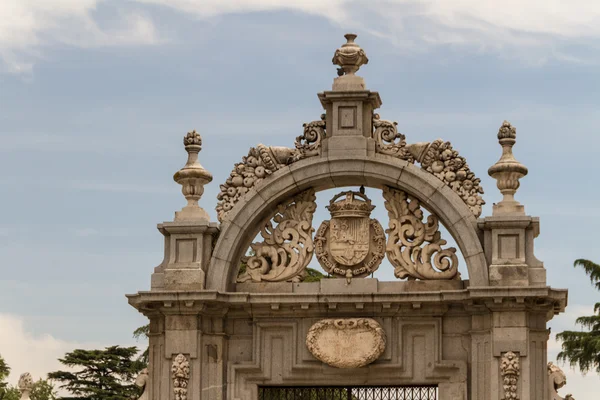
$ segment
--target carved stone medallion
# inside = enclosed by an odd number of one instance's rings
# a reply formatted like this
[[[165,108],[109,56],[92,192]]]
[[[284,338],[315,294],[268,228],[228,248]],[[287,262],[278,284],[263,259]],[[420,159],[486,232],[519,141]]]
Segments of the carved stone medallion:
[[[306,342],[308,348],[315,358],[331,366],[338,368],[359,368],[367,365],[379,358],[385,349],[386,339],[385,332],[377,321],[369,318],[350,318],[348,319],[324,319],[314,324],[308,332]]]
[[[385,237],[383,229],[377,220],[369,218],[371,212],[375,207],[371,205],[371,201],[362,192],[347,191],[339,194],[334,197],[327,208],[331,212],[332,219],[322,223],[317,231],[315,239],[315,253],[322,267],[329,273],[348,278],[364,276],[375,271],[379,266],[385,254]]]

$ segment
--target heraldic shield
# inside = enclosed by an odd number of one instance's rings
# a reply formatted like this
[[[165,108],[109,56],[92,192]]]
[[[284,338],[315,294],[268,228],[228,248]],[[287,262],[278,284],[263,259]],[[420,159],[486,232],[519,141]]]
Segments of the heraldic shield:
[[[383,229],[378,220],[370,218],[370,213],[376,207],[371,204],[371,200],[364,194],[364,190],[362,187],[360,192],[350,191],[339,193],[331,200],[327,208],[330,212],[332,218],[328,221],[323,221],[316,233],[315,242],[315,254],[322,267],[331,274],[345,277],[349,279],[367,275],[375,271],[379,266],[385,254],[385,237]]]

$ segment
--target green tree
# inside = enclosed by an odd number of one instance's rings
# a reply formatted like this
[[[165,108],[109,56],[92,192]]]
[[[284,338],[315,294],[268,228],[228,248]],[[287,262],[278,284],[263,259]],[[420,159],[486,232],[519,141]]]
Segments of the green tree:
[[[100,350],[87,350],[77,349],[66,354],[64,358],[58,359],[62,364],[70,368],[70,371],[56,371],[48,374],[49,378],[61,383],[60,388],[69,391],[73,396],[60,398],[65,400],[72,399],[102,400],[106,399],[117,400],[128,400],[139,394],[139,389],[135,386],[133,381],[136,375],[144,368],[144,364],[136,358],[138,351],[137,347],[128,347],[113,346]]]
[[[147,324],[136,329],[133,333],[133,337],[137,340],[144,339],[148,342],[150,329],[149,324]],[[145,367],[148,365],[149,359],[149,344],[142,354],[137,359],[143,363]]]
[[[8,384],[6,381],[10,373],[10,368],[1,355],[0,356],[0,398],[1,400],[4,396],[5,391],[7,390]]]
[[[587,329],[583,331],[565,331],[557,334],[557,339],[561,341],[562,350],[556,358],[560,361],[568,361],[572,367],[577,366],[584,374],[591,370],[595,370],[600,373],[600,301],[594,305],[594,315],[588,316],[584,316],[577,318],[576,323]],[[585,259],[577,259],[574,263],[574,267],[582,267],[590,278],[593,285],[600,291],[600,265]]]

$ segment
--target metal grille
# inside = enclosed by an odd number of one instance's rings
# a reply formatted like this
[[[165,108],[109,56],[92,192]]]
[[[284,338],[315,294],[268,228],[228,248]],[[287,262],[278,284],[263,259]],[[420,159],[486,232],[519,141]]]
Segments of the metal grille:
[[[436,386],[386,386],[334,387],[258,387],[258,399],[261,400],[437,400],[438,396],[438,390]]]

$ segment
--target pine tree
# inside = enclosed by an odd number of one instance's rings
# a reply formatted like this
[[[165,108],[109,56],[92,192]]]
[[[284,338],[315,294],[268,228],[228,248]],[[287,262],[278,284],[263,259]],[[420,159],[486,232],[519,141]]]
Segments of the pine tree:
[[[112,346],[102,350],[87,350],[77,349],[66,354],[64,358],[58,359],[62,364],[70,368],[70,371],[57,371],[47,374],[50,379],[61,382],[60,388],[69,391],[73,396],[60,398],[65,400],[72,399],[102,400],[106,399],[117,400],[129,400],[138,394],[138,389],[132,381],[145,365],[135,357],[139,350],[135,347],[128,347]]]
[[[576,323],[587,329],[584,331],[567,331],[557,334],[556,338],[562,342],[562,350],[556,358],[560,361],[568,361],[572,367],[577,365],[581,371],[585,373],[591,370],[595,370],[600,373],[600,301],[594,305],[594,315],[588,316],[584,316],[577,318]],[[577,259],[574,263],[574,267],[582,267],[590,278],[592,283],[600,292],[600,265],[585,259]]]

